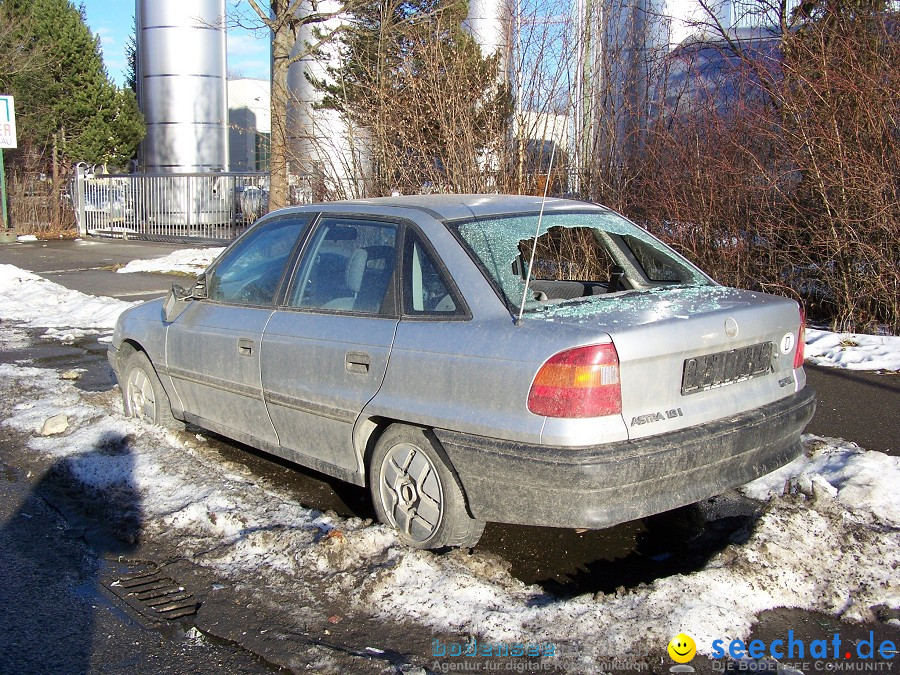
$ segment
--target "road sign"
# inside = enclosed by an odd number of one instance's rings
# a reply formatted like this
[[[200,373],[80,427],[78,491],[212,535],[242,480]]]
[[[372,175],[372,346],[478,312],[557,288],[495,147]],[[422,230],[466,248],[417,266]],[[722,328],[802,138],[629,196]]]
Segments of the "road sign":
[[[0,95],[0,148],[17,148],[17,139],[14,108],[14,97],[6,95]]]

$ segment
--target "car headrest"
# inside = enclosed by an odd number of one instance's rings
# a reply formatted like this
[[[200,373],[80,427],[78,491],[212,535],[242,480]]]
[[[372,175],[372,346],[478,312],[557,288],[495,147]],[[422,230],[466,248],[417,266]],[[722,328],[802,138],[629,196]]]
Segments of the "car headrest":
[[[365,248],[360,248],[355,251],[351,257],[346,272],[346,284],[349,290],[354,294],[358,293],[362,285],[363,278],[369,255]]]

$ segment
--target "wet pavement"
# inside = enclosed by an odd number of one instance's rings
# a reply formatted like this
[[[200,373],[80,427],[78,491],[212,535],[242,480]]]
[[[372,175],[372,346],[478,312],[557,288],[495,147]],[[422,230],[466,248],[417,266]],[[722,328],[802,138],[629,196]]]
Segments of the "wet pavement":
[[[4,609],[0,623],[0,673],[75,673],[98,672],[161,673],[269,673],[275,670],[253,654],[235,645],[213,642],[190,628],[190,623],[150,626],[121,603],[112,600],[101,581],[118,556],[126,555],[131,547],[99,530],[89,534],[85,521],[71,515],[71,504],[59,491],[54,469],[28,476],[29,470],[19,469],[9,463],[10,438],[7,430],[0,431],[0,466],[3,478],[0,482],[0,604]]]

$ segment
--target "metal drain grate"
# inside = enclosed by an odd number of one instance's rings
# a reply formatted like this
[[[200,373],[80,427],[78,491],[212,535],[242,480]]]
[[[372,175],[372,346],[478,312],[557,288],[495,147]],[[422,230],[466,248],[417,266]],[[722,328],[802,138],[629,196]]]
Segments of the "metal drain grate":
[[[173,621],[196,614],[200,604],[191,593],[172,579],[164,575],[155,566],[120,576],[108,586],[109,590],[143,616],[155,621]]]

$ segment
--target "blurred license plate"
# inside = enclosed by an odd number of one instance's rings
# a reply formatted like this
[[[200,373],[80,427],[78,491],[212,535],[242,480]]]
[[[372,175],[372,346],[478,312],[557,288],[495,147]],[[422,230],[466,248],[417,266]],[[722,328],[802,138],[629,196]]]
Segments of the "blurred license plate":
[[[773,343],[767,342],[748,347],[687,359],[684,363],[682,387],[682,396],[753,378],[770,372],[773,349]]]

